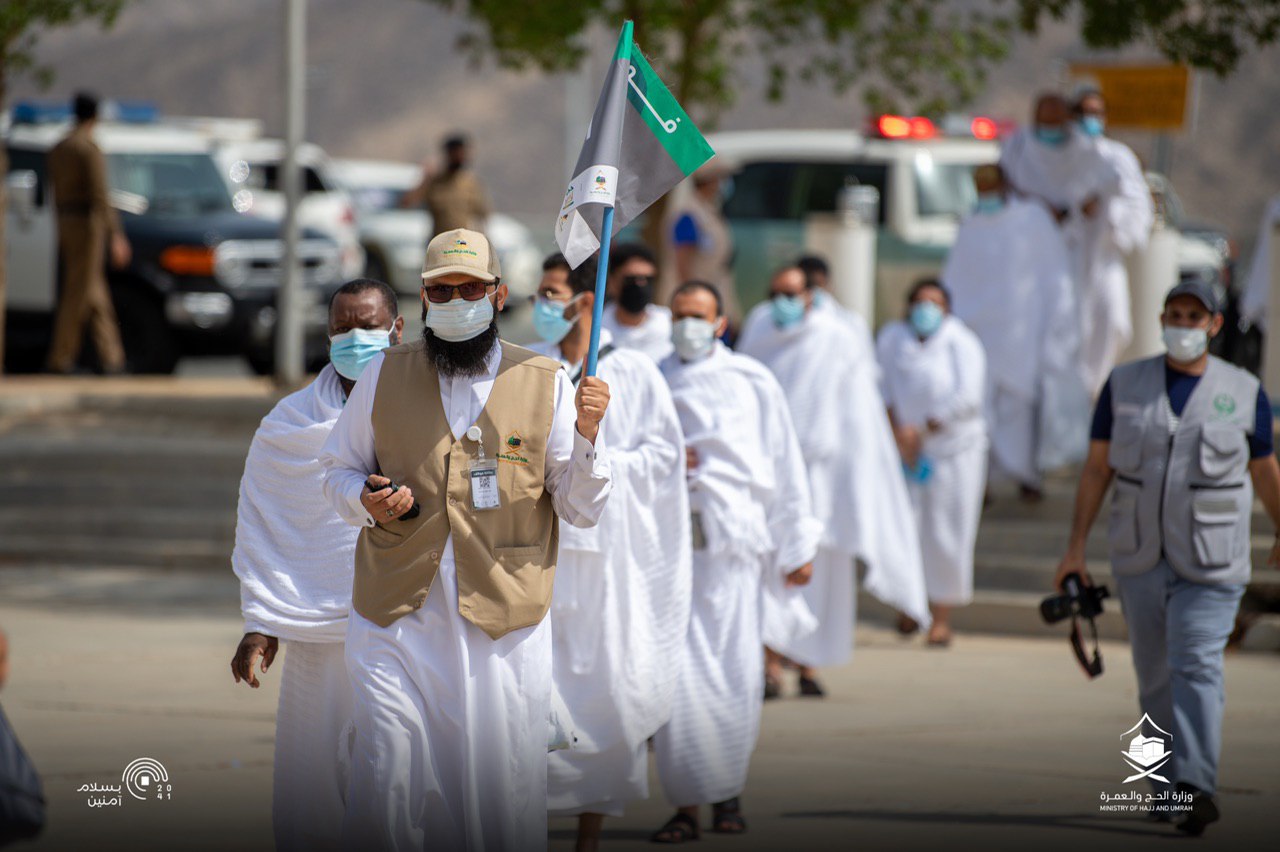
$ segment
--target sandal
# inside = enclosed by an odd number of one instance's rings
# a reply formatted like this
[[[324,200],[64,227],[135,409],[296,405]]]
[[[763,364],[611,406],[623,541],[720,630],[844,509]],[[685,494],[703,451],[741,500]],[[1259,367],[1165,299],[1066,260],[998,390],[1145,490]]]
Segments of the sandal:
[[[713,811],[712,830],[717,833],[728,834],[743,834],[747,828],[746,822],[741,812],[738,796],[723,802],[713,804]]]
[[[650,842],[673,844],[682,843],[688,840],[700,840],[700,832],[696,819],[682,812],[677,812],[667,823],[650,837]]]
[[[904,613],[899,613],[896,623],[896,628],[899,634],[905,637],[914,635],[920,629],[920,625],[913,619]]]

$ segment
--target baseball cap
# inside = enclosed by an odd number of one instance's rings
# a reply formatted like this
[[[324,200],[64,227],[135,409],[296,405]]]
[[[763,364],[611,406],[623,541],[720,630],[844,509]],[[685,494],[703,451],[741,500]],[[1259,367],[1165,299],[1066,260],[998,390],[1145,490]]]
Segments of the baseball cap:
[[[465,274],[486,282],[492,282],[500,278],[501,272],[498,258],[486,237],[478,232],[465,229],[455,229],[440,234],[433,238],[428,245],[421,276],[424,281],[451,274]]]
[[[1212,286],[1208,283],[1198,279],[1189,279],[1181,282],[1173,287],[1166,296],[1164,303],[1166,307],[1172,299],[1181,296],[1189,296],[1198,300],[1212,313],[1220,312],[1217,297]]]

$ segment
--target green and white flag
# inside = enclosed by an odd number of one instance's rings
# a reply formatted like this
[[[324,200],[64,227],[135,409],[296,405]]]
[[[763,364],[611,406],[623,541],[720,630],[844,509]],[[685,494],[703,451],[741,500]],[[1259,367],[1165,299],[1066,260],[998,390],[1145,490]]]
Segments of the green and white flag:
[[[600,249],[605,208],[614,207],[611,237],[715,154],[706,140],[645,59],[632,38],[632,25],[629,20],[624,27],[555,226],[556,242],[574,269]]]

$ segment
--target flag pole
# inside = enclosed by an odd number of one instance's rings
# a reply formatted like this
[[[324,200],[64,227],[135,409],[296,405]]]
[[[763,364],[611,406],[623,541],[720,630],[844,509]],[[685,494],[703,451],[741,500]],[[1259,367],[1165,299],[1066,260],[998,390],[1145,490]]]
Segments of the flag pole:
[[[595,376],[596,372],[607,276],[614,211],[613,205],[603,211],[601,246],[599,250],[591,331],[585,376]]]
[[[584,376],[596,376],[607,276],[614,217],[614,207],[611,203],[603,212],[600,240],[600,246],[597,257],[597,270],[591,332]],[[620,58],[630,65],[633,37],[633,21],[625,20],[620,40]]]

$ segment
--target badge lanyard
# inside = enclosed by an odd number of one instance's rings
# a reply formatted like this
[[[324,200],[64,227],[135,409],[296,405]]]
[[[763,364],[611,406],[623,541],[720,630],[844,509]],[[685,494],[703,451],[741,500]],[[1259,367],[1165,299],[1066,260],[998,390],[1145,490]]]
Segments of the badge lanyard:
[[[498,509],[501,505],[498,482],[497,459],[486,459],[483,446],[481,429],[473,424],[466,432],[466,437],[477,443],[477,457],[471,461],[469,472],[473,509],[479,511]]]

